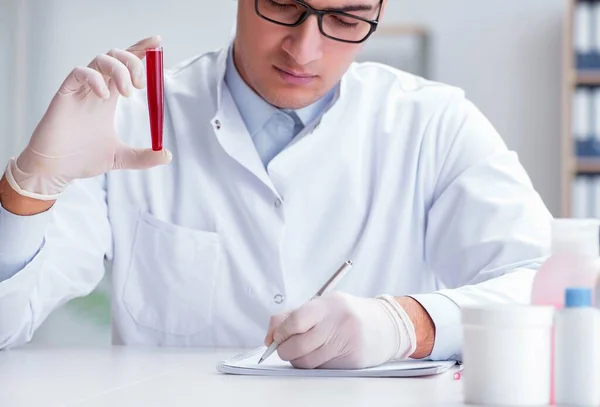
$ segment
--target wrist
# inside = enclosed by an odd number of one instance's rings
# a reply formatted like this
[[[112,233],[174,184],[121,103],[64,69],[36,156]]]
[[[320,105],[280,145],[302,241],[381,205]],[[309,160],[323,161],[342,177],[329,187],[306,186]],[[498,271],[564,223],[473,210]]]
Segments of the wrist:
[[[21,195],[14,190],[9,183],[5,175],[4,174],[0,180],[0,204],[7,211],[19,216],[29,216],[38,214],[46,211],[53,205],[55,201],[48,201],[35,199]]]
[[[6,180],[13,190],[19,195],[38,201],[47,201],[54,202],[64,191],[69,181],[65,176],[58,177],[52,176],[48,170],[39,171],[44,167],[34,161],[26,149],[18,158],[12,158],[7,165],[5,173]]]
[[[394,297],[386,294],[377,296],[376,299],[384,309],[393,332],[394,337],[393,342],[394,346],[391,355],[387,360],[402,359],[410,358],[416,349],[416,338],[415,327],[410,317]],[[386,334],[383,330],[381,334]]]
[[[430,356],[433,350],[435,339],[435,325],[430,315],[420,303],[411,297],[398,297],[394,299],[404,310],[409,317],[413,324],[415,329],[416,347],[415,351],[409,356],[414,359],[421,359]]]

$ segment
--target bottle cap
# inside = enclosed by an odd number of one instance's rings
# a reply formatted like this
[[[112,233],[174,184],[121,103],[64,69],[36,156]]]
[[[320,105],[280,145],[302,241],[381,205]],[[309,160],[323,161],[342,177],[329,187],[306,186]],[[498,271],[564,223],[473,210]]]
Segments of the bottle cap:
[[[566,289],[565,294],[565,307],[571,308],[576,307],[590,307],[592,304],[592,289],[588,288],[571,287]]]

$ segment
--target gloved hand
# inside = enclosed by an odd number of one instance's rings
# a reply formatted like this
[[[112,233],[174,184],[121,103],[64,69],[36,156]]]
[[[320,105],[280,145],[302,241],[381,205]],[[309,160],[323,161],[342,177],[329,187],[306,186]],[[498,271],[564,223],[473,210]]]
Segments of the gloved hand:
[[[11,159],[6,169],[6,177],[11,187],[21,195],[42,200],[55,200],[73,179],[92,177],[115,169],[144,169],[170,162],[172,154],[165,150],[156,152],[151,149],[134,149],[124,144],[118,139],[114,126],[114,116],[119,95],[130,96],[134,86],[139,89],[145,87],[145,75],[142,60],[145,56],[146,49],[160,46],[161,37],[152,37],[140,41],[126,50],[114,49],[93,59],[87,67],[77,67],[65,79],[35,130],[26,149],[16,158]]]
[[[264,345],[270,345],[273,340],[278,344],[278,353],[281,359],[288,361],[295,367],[310,369],[315,368],[346,369],[366,368],[382,364],[393,359],[404,359],[413,354],[416,348],[415,329],[409,317],[393,297],[385,295],[374,298],[361,298],[338,292],[332,292],[308,302],[293,312],[272,317]]]

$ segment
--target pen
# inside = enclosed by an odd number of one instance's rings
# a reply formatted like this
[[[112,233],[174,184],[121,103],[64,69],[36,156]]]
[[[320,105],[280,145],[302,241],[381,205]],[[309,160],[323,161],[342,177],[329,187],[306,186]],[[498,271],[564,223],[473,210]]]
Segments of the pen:
[[[349,261],[344,262],[340,267],[331,277],[321,288],[310,300],[312,300],[332,290],[337,284],[347,273],[351,269],[353,265],[353,261],[347,260]],[[278,345],[276,342],[273,342],[267,349],[259,360],[259,364],[265,360],[277,349]]]
[[[151,136],[152,142],[152,149],[159,152],[163,147],[164,102],[164,82],[163,59],[163,47],[158,47],[146,51],[147,90],[148,109],[149,111]]]

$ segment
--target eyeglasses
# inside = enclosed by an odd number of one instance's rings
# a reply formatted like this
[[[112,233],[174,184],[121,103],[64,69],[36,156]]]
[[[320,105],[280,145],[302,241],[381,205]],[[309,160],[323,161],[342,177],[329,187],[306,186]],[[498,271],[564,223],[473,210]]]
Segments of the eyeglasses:
[[[316,15],[318,19],[318,24],[320,31],[324,36],[333,40],[349,43],[361,43],[374,33],[377,28],[383,2],[383,0],[380,1],[378,14],[375,20],[371,20],[346,12],[338,11],[316,10],[301,0],[255,0],[256,13],[262,18],[273,23],[290,27],[296,27],[302,24],[306,19],[312,15]]]

